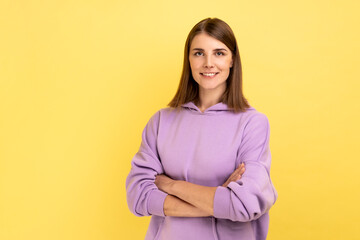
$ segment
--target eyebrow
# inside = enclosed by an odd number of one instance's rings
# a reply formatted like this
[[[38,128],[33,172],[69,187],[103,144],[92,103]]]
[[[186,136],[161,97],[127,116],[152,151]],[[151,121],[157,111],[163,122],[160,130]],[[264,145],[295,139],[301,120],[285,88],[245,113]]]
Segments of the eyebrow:
[[[196,51],[196,50],[200,51],[204,51],[204,49],[200,48],[193,48],[192,51]],[[213,50],[214,51],[222,51],[220,50],[228,51],[226,49],[222,48],[218,48]]]

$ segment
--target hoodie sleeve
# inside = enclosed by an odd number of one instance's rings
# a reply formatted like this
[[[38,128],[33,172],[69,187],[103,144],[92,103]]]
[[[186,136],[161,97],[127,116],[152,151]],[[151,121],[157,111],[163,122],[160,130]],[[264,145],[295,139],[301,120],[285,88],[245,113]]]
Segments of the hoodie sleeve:
[[[268,119],[265,114],[258,112],[250,117],[244,129],[241,143],[239,148],[236,162],[244,162],[245,166],[245,171],[240,180],[230,182],[227,187],[217,186],[214,198],[214,217],[236,221],[245,222],[257,219],[271,208],[277,199],[278,195],[272,184],[270,177],[270,173],[271,155],[269,145],[269,137],[270,131]]]
[[[158,189],[154,182],[157,174],[161,174],[164,172],[157,150],[157,134],[160,114],[160,110],[150,118],[142,133],[142,141],[139,149],[131,161],[131,169],[126,179],[126,185],[127,203],[130,210],[135,216],[148,216],[152,215],[165,216],[163,209],[165,198],[168,194]]]

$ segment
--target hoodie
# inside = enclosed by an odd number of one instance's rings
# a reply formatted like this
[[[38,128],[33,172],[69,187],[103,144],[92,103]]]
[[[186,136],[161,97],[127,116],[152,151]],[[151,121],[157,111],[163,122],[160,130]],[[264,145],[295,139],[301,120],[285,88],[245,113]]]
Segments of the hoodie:
[[[147,240],[199,240],[206,239],[225,240],[229,239],[260,240],[266,239],[269,223],[269,211],[277,199],[278,195],[270,178],[271,155],[269,145],[269,137],[270,131],[268,117],[251,106],[245,112],[235,113],[226,104],[221,102],[211,106],[202,113],[193,101],[182,105],[180,110],[168,107],[159,110],[151,116],[142,133],[142,141],[139,149],[131,161],[131,169],[126,179],[127,204],[131,212],[137,216],[152,216],[145,238]],[[204,186],[217,187],[214,198],[214,215],[207,217],[181,217],[165,216],[163,209],[164,201],[168,194],[158,189],[154,182],[157,174],[165,174],[175,180],[181,180]],[[221,186],[242,161],[246,169],[240,180],[230,182],[226,187]]]

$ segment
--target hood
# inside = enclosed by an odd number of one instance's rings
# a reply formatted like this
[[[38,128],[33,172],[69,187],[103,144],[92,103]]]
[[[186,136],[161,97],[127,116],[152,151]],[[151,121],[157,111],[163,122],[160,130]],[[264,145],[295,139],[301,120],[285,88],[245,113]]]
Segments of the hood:
[[[191,111],[200,113],[201,114],[214,114],[219,112],[223,112],[230,111],[233,110],[227,106],[227,104],[220,102],[211,106],[208,108],[203,112],[201,112],[199,108],[194,104],[195,103],[191,101],[181,105],[182,108],[187,109]]]
[[[182,108],[185,109],[189,110],[195,113],[201,114],[205,114],[209,115],[214,114],[223,113],[232,111],[233,109],[228,107],[228,105],[222,102],[220,102],[211,106],[208,108],[203,112],[201,112],[199,108],[195,105],[193,101],[191,101],[181,105]],[[247,110],[255,110],[251,105]]]

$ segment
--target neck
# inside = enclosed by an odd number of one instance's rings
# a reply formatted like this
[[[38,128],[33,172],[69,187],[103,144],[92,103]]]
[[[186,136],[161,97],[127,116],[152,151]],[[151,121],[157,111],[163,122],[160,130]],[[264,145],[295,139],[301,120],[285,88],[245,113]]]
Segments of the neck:
[[[199,91],[199,99],[197,103],[196,104],[198,107],[202,112],[206,110],[208,108],[220,102],[221,97],[224,92],[224,90],[220,91],[216,90],[210,90],[202,91],[200,88]]]

